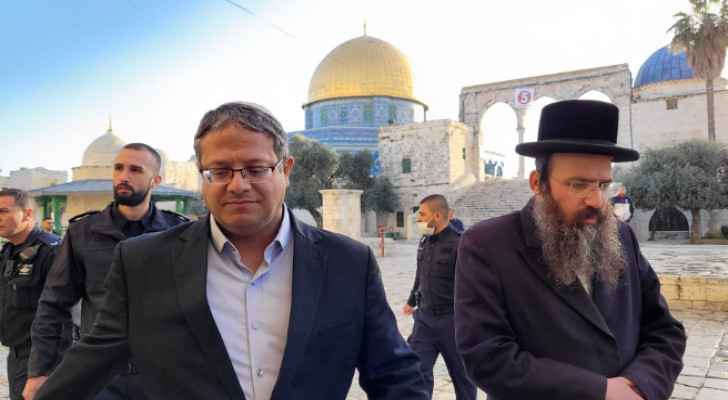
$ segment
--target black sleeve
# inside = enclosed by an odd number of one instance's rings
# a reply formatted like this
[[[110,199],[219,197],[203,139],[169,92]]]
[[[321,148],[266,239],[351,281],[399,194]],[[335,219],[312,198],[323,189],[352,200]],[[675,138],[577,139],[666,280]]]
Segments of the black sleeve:
[[[121,248],[123,244],[118,244],[115,250],[114,261],[105,282],[106,293],[100,310],[90,333],[84,336],[67,351],[61,363],[37,393],[36,400],[90,399],[101,390],[117,373],[122,364],[126,362],[129,356],[127,336],[127,286]]]
[[[522,348],[517,335],[510,323],[503,293],[507,289],[502,285],[497,269],[489,264],[480,254],[478,241],[469,237],[467,233],[461,238],[456,269],[455,288],[455,311],[454,318],[456,343],[469,377],[480,388],[495,397],[513,399],[566,399],[603,400],[606,392],[607,378],[591,371],[551,359],[537,357]]]
[[[70,310],[84,294],[82,267],[75,260],[71,233],[69,232],[65,237],[48,271],[43,291],[40,298],[36,314],[31,329],[32,348],[28,364],[28,375],[32,377],[41,376],[47,376],[51,372],[64,349],[59,347],[63,333],[63,326],[69,324],[71,320]]]
[[[683,325],[672,317],[665,300],[660,291],[660,284],[656,274],[642,254],[633,233],[630,228],[630,237],[633,250],[637,256],[641,282],[642,298],[642,310],[639,348],[636,355],[626,368],[622,371],[621,375],[627,377],[636,385],[647,400],[655,400],[668,398],[673,389],[674,383],[683,367],[682,360],[686,345],[686,335]]]

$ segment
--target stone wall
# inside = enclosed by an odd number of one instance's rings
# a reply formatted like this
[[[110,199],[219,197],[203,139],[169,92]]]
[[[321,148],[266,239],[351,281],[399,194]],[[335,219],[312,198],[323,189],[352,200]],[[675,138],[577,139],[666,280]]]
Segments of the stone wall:
[[[672,310],[698,310],[721,311],[728,312],[728,279],[724,278],[663,274],[659,276],[661,284],[661,292],[667,301]]]
[[[632,148],[634,142],[631,129],[632,115],[631,105],[632,99],[631,85],[633,81],[627,64],[611,66],[560,73],[478,85],[463,88],[460,95],[460,120],[471,128],[472,133],[470,151],[473,155],[470,159],[473,168],[477,168],[479,157],[479,139],[481,123],[488,108],[497,103],[505,103],[516,110],[519,128],[523,130],[526,110],[515,108],[515,88],[532,88],[535,92],[535,98],[547,97],[557,100],[577,99],[589,91],[598,91],[606,95],[620,109],[618,144]],[[526,170],[521,169],[521,177],[525,177]]]
[[[323,229],[342,234],[357,240],[361,238],[361,195],[363,191],[357,190],[331,189],[329,190],[321,190],[322,200],[322,211]]]
[[[632,106],[634,118],[632,123],[636,149],[641,151],[669,146],[692,139],[702,139],[707,140],[707,117],[704,81],[694,80],[667,82],[657,84],[635,91],[635,102]],[[716,88],[715,98],[716,140],[721,143],[728,144],[728,90]],[[674,109],[668,109],[668,101],[673,103]]]
[[[101,166],[90,165],[86,166],[81,166],[72,168],[72,180],[75,181],[81,180],[100,179],[105,179],[107,180],[112,179],[113,172],[113,168],[111,165]]]
[[[32,190],[58,184],[64,183],[67,181],[68,175],[66,171],[53,170],[49,170],[42,167],[37,167],[35,168],[21,168],[18,170],[11,171],[4,186],[25,190]]]
[[[107,193],[77,194],[69,194],[67,200],[67,205],[61,219],[62,226],[68,226],[68,220],[82,213],[93,210],[103,210],[113,199],[112,191]]]
[[[382,175],[389,179],[395,187],[400,203],[399,211],[404,213],[404,226],[400,230],[407,238],[414,235],[414,208],[418,206],[421,199],[430,194],[444,194],[450,201],[449,192],[476,182],[477,171],[471,169],[466,146],[470,130],[463,124],[450,120],[433,120],[427,122],[387,127],[381,127],[379,135],[379,150]],[[396,227],[396,217],[393,215],[386,220],[387,226]],[[410,172],[404,172],[403,167],[405,162],[409,162]]]

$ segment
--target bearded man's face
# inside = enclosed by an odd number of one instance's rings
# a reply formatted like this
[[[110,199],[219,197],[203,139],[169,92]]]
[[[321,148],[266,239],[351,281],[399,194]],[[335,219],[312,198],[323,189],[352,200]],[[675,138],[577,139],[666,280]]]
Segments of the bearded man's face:
[[[543,257],[555,282],[560,285],[570,285],[579,278],[590,280],[594,276],[610,285],[615,285],[624,267],[624,260],[618,229],[618,223],[608,202],[608,194],[603,190],[611,181],[611,157],[605,156],[583,154],[554,154],[549,161],[550,166],[545,181],[537,181],[537,187],[533,213],[538,235],[542,242]]]

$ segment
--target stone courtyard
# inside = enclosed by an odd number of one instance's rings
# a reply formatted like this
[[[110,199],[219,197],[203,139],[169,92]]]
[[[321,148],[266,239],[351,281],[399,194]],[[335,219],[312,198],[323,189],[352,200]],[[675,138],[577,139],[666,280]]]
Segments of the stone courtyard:
[[[685,365],[677,383],[671,400],[728,400],[728,311],[700,310],[674,310],[674,315],[685,324],[688,334],[687,350],[683,360]],[[701,277],[703,282],[728,281],[728,248],[719,246],[690,246],[674,243],[643,244],[643,252],[660,276]],[[389,242],[384,257],[379,257],[380,268],[390,304],[395,313],[402,336],[407,337],[412,329],[413,321],[411,317],[404,316],[400,311],[407,298],[413,282],[415,269],[416,242],[408,241]],[[434,400],[455,400],[454,391],[443,362],[439,359],[435,368]],[[6,398],[8,393],[5,360],[8,350],[3,348],[0,352],[0,398]],[[365,400],[366,396],[359,387],[355,378],[348,400]],[[479,390],[478,399],[486,399],[486,395]],[[721,288],[728,290],[728,285]]]

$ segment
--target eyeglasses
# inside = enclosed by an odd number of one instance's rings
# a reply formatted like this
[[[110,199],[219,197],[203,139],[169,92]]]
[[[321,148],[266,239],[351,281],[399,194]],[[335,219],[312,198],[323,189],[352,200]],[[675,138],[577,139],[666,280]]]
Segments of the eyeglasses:
[[[620,186],[612,183],[614,182],[594,181],[588,181],[577,179],[562,181],[556,179],[552,177],[551,179],[568,188],[571,195],[578,198],[585,198],[592,194],[595,191],[599,191],[602,196],[606,198],[610,198],[616,196]]]
[[[242,178],[252,183],[264,181],[269,178],[282,163],[283,159],[282,159],[272,166],[258,166],[246,167],[237,169],[233,168],[210,168],[199,171],[208,182],[218,184],[227,184],[232,181],[235,172],[240,172]]]

